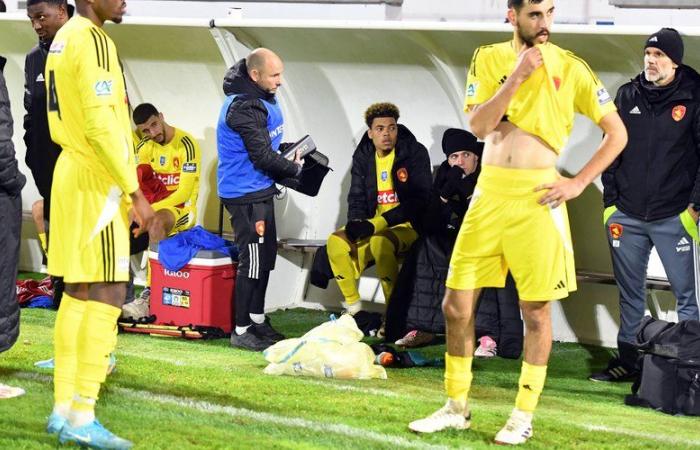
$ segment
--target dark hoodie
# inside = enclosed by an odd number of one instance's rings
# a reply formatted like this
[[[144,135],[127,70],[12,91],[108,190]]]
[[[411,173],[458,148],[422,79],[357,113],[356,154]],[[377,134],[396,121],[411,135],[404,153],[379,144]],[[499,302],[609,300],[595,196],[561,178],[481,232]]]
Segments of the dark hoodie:
[[[395,157],[391,172],[394,188],[398,196],[400,205],[382,214],[390,227],[409,221],[417,227],[420,214],[429,202],[432,181],[430,161],[427,149],[417,141],[413,134],[405,126],[398,124],[398,139],[395,148]],[[368,219],[375,216],[377,205],[377,182],[374,144],[365,132],[353,155],[351,171],[351,184],[348,196],[348,221]]]
[[[646,81],[643,72],[619,88],[616,96],[615,103],[628,132],[628,143],[624,150],[602,176],[605,207],[615,206],[626,215],[640,220],[651,221],[666,218],[680,213],[687,208],[689,203],[700,204],[700,75],[690,67],[682,65],[677,69],[675,81],[661,89]]]
[[[272,149],[270,136],[267,127],[268,111],[261,99],[273,104],[277,103],[275,95],[267,92],[254,83],[248,74],[246,60],[242,59],[232,66],[227,72],[224,78],[223,89],[226,96],[237,95],[226,113],[225,124],[241,136],[250,160],[254,168],[265,173],[274,180],[279,180],[296,176],[300,170],[299,166],[281,156]],[[273,183],[270,187],[255,192],[251,192],[235,199],[236,203],[264,200],[273,196],[276,192],[276,188]],[[245,177],[246,173],[239,176]]]

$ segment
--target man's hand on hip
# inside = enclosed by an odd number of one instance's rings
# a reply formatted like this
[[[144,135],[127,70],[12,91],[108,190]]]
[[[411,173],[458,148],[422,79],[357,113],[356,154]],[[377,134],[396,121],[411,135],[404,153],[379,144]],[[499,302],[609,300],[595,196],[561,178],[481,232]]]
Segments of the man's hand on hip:
[[[539,204],[544,205],[548,205],[553,208],[557,207],[565,201],[575,198],[581,194],[585,187],[585,185],[574,178],[561,177],[560,179],[553,183],[541,184],[534,189],[535,192],[543,190],[548,190],[538,201]]]

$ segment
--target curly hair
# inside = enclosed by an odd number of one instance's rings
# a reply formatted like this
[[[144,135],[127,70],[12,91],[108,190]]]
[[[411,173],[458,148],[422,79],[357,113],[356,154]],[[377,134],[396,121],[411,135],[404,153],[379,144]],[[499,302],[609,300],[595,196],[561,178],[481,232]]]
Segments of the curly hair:
[[[397,106],[391,103],[387,102],[382,102],[370,105],[367,109],[364,114],[365,121],[368,127],[371,128],[373,120],[380,117],[392,117],[398,121],[399,117],[399,110]]]

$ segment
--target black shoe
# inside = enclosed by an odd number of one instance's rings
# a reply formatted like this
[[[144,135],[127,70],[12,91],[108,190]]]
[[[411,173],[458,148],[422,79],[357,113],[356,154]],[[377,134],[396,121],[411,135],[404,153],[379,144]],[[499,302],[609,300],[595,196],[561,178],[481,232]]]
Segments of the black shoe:
[[[633,381],[638,377],[639,373],[637,370],[631,369],[622,364],[619,359],[612,359],[609,363],[607,368],[600,372],[592,374],[589,378],[589,380],[597,382],[626,382]]]
[[[275,343],[267,338],[256,334],[250,327],[245,333],[238,335],[233,331],[230,338],[230,345],[233,347],[258,352],[262,351]]]
[[[275,343],[285,339],[285,336],[277,331],[270,325],[270,321],[268,317],[266,317],[264,323],[260,324],[253,323],[251,327],[258,336],[265,338],[274,342]]]

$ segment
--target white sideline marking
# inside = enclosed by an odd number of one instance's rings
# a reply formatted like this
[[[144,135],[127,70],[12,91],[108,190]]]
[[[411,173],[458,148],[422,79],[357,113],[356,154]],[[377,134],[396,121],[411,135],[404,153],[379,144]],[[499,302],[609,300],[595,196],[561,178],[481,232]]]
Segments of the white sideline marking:
[[[370,388],[365,388],[347,385],[345,384],[339,384],[326,382],[310,379],[304,379],[296,376],[296,380],[305,384],[310,384],[329,388],[341,391],[357,392],[362,394],[375,395],[394,398],[401,397],[401,395],[392,391]]]
[[[609,427],[602,425],[584,424],[583,428],[590,431],[601,431],[615,434],[647,439],[667,443],[671,442],[671,443],[696,446],[700,445],[700,440],[695,440],[681,439],[666,435],[659,435],[633,431],[617,428]]]
[[[343,424],[323,423],[301,418],[280,416],[275,414],[228,406],[221,405],[193,399],[162,394],[155,394],[147,391],[135,390],[128,388],[115,388],[121,393],[148,401],[174,405],[188,408],[208,413],[226,414],[233,417],[244,417],[262,422],[267,422],[289,427],[302,428],[325,433],[329,432],[353,438],[374,441],[385,445],[389,443],[406,448],[433,449],[445,449],[448,447],[431,445],[418,441],[411,441],[400,437],[363,429],[356,428]]]

